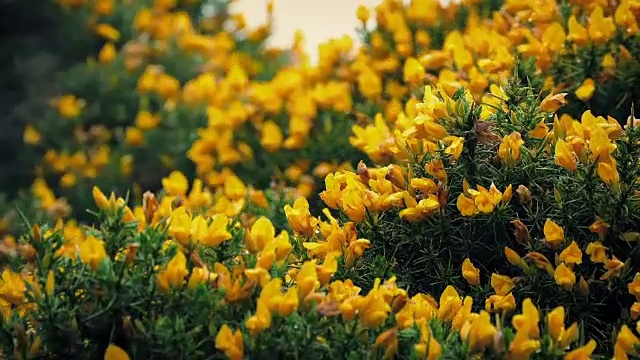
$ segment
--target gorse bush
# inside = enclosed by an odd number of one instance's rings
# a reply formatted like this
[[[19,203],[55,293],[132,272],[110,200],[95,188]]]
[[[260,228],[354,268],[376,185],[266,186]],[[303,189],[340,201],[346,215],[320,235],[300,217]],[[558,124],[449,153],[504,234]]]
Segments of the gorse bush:
[[[105,43],[89,60],[61,74],[62,94],[50,102],[51,112],[25,129],[24,138],[37,158],[36,179],[3,224],[8,234],[0,246],[3,268],[0,295],[3,354],[21,359],[46,358],[306,358],[549,359],[632,358],[640,355],[640,122],[634,113],[640,97],[634,85],[640,80],[639,4],[634,1],[465,1],[444,6],[434,0],[384,1],[374,10],[358,8],[362,48],[347,36],[320,45],[318,64],[309,64],[298,33],[291,49],[267,48],[273,3],[269,3],[267,24],[249,30],[241,14],[233,14],[227,2],[171,1],[138,2],[64,1],[59,4],[84,21]]]

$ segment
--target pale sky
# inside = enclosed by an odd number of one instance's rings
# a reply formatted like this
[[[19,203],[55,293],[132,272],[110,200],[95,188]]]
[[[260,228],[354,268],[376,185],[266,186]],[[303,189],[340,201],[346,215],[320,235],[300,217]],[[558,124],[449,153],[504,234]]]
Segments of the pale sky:
[[[370,7],[373,15],[373,8],[381,2],[381,0],[275,0],[274,5],[275,27],[271,42],[275,46],[290,46],[293,40],[295,32],[299,29],[304,31],[306,46],[312,60],[317,57],[317,45],[331,38],[338,38],[345,34],[350,34],[355,38],[355,30],[359,24],[355,14],[360,3]],[[266,16],[266,6],[267,0],[236,0],[234,7],[245,15],[249,25],[254,26],[263,23]]]

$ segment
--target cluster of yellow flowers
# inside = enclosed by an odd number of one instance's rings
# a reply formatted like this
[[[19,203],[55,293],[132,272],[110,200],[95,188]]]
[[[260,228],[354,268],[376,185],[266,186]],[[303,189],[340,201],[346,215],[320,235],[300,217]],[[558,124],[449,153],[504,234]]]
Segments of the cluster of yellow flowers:
[[[437,302],[431,295],[419,294],[410,297],[406,291],[397,287],[395,277],[383,282],[378,279],[367,295],[360,295],[360,289],[350,280],[331,280],[337,266],[335,252],[329,252],[320,266],[315,260],[304,261],[297,267],[290,257],[292,244],[286,230],[276,237],[274,227],[267,218],[259,218],[246,233],[245,246],[248,253],[258,253],[256,268],[248,268],[240,256],[232,270],[217,262],[210,271],[194,250],[196,246],[215,247],[230,239],[233,223],[224,215],[198,215],[193,219],[186,203],[174,204],[167,213],[151,194],[147,194],[142,209],[142,218],[136,219],[138,212],[127,207],[122,198],[106,197],[98,188],[94,188],[93,196],[97,206],[107,212],[123,211],[121,222],[138,222],[142,232],[146,226],[159,226],[167,220],[169,239],[180,247],[175,256],[156,274],[158,288],[165,293],[184,286],[192,290],[203,284],[211,284],[224,290],[225,301],[232,305],[249,297],[254,286],[260,288],[255,313],[247,318],[245,324],[250,336],[257,336],[271,326],[272,316],[287,317],[295,312],[316,311],[324,317],[340,317],[345,325],[354,322],[363,329],[379,329],[393,316],[395,326],[385,330],[376,338],[374,346],[384,350],[386,358],[392,358],[398,349],[398,331],[416,326],[419,330],[419,341],[414,348],[421,358],[438,359],[444,350],[435,338],[429,323],[433,320],[448,324],[468,344],[468,353],[481,353],[488,349],[511,358],[527,358],[541,347],[540,312],[529,298],[523,301],[522,313],[514,316],[512,323],[515,335],[506,348],[501,336],[502,329],[499,319],[492,323],[489,311],[510,311],[516,308],[510,291],[515,285],[509,277],[493,274],[490,283],[497,293],[487,300],[487,311],[472,312],[473,301],[471,297],[461,297],[453,287],[447,287]],[[83,237],[81,230],[70,223],[63,227],[66,253],[95,269],[107,255],[102,241],[92,236]],[[9,316],[13,305],[26,306],[27,281],[35,299],[44,296],[38,282],[29,282],[30,277],[4,269],[0,291],[4,316]],[[564,308],[560,306],[547,314],[545,328],[558,351],[565,351],[580,337],[577,322],[565,327]],[[215,336],[215,347],[232,359],[243,359],[245,334],[224,324]],[[298,233],[313,233],[312,228],[320,223],[306,212],[305,200],[299,200],[294,208],[287,207],[287,217]],[[633,347],[640,340],[625,326],[620,333],[616,345],[616,357],[634,353]],[[596,348],[595,340],[566,352],[566,359],[588,359]],[[469,261],[465,261],[463,276],[472,284],[479,284],[479,272]],[[571,264],[579,263],[573,243],[560,256],[561,261]],[[105,354],[106,359],[125,359],[129,356],[117,346],[110,345]],[[285,279],[270,277],[268,271],[275,263],[290,269]],[[122,251],[127,262],[135,262],[136,246],[132,245]],[[44,293],[51,297],[55,286],[53,276],[48,276]],[[31,236],[46,240],[53,232],[41,234],[35,226]],[[187,256],[191,256],[197,266],[190,273],[187,268]],[[640,295],[638,280],[628,286],[636,296]],[[166,180],[165,185],[171,189],[176,184]]]

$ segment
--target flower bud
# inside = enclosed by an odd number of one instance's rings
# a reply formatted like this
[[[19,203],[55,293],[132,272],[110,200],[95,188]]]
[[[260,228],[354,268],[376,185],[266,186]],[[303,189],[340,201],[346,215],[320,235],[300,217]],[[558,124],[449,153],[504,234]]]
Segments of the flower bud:
[[[521,244],[524,244],[529,242],[531,238],[530,237],[529,231],[525,224],[523,223],[518,219],[511,221],[511,224],[513,224],[515,228],[514,230],[514,234],[517,242]]]
[[[520,203],[524,206],[528,208],[531,206],[532,200],[532,196],[530,191],[527,187],[523,185],[519,185],[516,191]]]
[[[34,224],[31,229],[31,237],[34,242],[38,242],[42,240],[42,234],[40,226],[38,224]]]

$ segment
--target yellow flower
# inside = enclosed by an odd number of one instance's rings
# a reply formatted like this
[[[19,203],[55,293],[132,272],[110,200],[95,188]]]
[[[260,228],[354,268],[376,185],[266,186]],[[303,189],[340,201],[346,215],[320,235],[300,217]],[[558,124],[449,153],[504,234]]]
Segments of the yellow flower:
[[[264,123],[261,130],[261,138],[260,143],[263,148],[269,152],[274,152],[278,150],[282,147],[283,140],[283,136],[282,131],[278,125],[274,121],[269,120]]]
[[[370,241],[366,239],[358,239],[350,243],[347,249],[346,259],[345,260],[345,264],[347,268],[351,268],[353,265],[355,260],[363,255],[364,251],[365,250],[371,247]]]
[[[310,215],[308,202],[305,197],[300,197],[294,202],[294,206],[292,208],[289,204],[285,205],[284,209],[287,219],[293,230],[308,237],[313,236],[318,223],[318,219]]]
[[[411,57],[406,60],[404,64],[403,71],[403,78],[405,82],[413,86],[418,86],[423,84],[425,76],[425,70],[421,63],[415,58]]]
[[[586,102],[590,100],[595,92],[595,81],[590,78],[586,78],[580,86],[575,92],[576,97],[581,100]]]
[[[515,286],[515,284],[511,278],[507,276],[496,274],[498,273],[492,273],[491,280],[491,285],[495,292],[499,295],[504,296],[511,292],[511,291]]]
[[[529,338],[539,338],[539,328],[538,323],[540,319],[539,311],[533,303],[531,299],[528,298],[523,301],[522,306],[522,314],[515,315],[512,320],[513,327],[518,331],[522,330],[526,330],[527,334]]]
[[[631,319],[635,321],[637,321],[640,317],[640,302],[637,301],[633,303],[629,311],[630,311]]]
[[[366,210],[365,205],[363,199],[363,190],[354,186],[347,186],[343,193],[342,204],[342,208],[349,218],[356,223],[360,223],[364,221],[366,216]]]
[[[628,284],[628,291],[630,294],[635,296],[638,301],[640,301],[640,273],[636,273],[634,277],[633,281]]]
[[[607,162],[602,161],[598,163],[597,170],[598,175],[603,182],[611,187],[611,188],[616,189],[619,187],[620,177],[617,168],[615,159],[611,157]]]
[[[420,342],[415,345],[415,350],[419,355],[421,359],[432,360],[436,360],[441,357],[442,351],[442,346],[438,343],[433,334],[429,326],[426,322],[422,322],[420,326]]]
[[[512,134],[508,135],[503,138],[498,150],[498,155],[505,163],[509,164],[513,164],[519,159],[521,154],[520,149],[524,144],[520,132],[513,132]]]
[[[27,289],[26,285],[23,280],[20,274],[16,273],[12,271],[7,268],[5,268],[2,272],[0,284],[0,300],[3,300],[10,304],[17,305],[23,303]]]
[[[168,232],[177,242],[184,246],[188,245],[190,241],[192,222],[191,216],[183,205],[173,211],[171,214],[169,225]]]
[[[169,174],[169,176],[162,179],[162,185],[167,194],[171,196],[178,196],[185,197],[188,187],[188,181],[186,177],[179,171],[174,171]]]
[[[597,217],[595,221],[590,225],[589,230],[594,233],[598,234],[600,240],[604,240],[609,229],[610,225],[608,224],[599,217]]]
[[[496,328],[491,322],[490,314],[485,311],[481,311],[472,321],[463,327],[461,334],[463,338],[469,342],[469,349],[473,351],[480,352],[482,351],[492,344],[495,336],[498,332]]]
[[[252,225],[251,229],[247,232],[246,241],[247,250],[254,252],[259,252],[263,250],[265,246],[275,238],[275,228],[269,219],[263,216],[262,216]]]
[[[56,105],[57,109],[60,115],[66,118],[74,118],[80,115],[81,111],[85,105],[84,100],[76,98],[74,95],[65,95],[56,100]]]
[[[582,264],[582,252],[575,241],[571,241],[573,242],[559,254],[559,260],[569,265],[578,264]]]
[[[93,236],[89,236],[80,244],[80,257],[82,262],[91,266],[95,271],[103,259],[108,258],[105,250],[103,241],[98,239]]]
[[[444,138],[445,142],[450,141],[449,146],[445,149],[445,153],[451,155],[451,160],[453,161],[457,160],[460,156],[462,152],[464,143],[464,137],[450,136]]]
[[[531,354],[539,349],[541,344],[540,341],[530,337],[529,335],[529,331],[526,327],[518,329],[509,347],[509,359],[529,359]]]
[[[545,112],[554,113],[563,106],[566,105],[567,101],[565,98],[567,93],[552,94],[547,95],[543,100],[540,105],[540,109]]]
[[[588,360],[592,358],[592,354],[595,349],[597,344],[594,340],[589,340],[589,342],[581,347],[577,348],[566,354],[565,360]]]
[[[511,292],[506,295],[499,295],[495,294],[486,299],[485,304],[485,310],[488,312],[497,312],[506,313],[514,310],[516,306],[515,298]]]
[[[53,271],[54,270],[49,270],[46,281],[45,286],[45,291],[46,295],[50,298],[54,294],[55,286],[55,275]]]
[[[608,259],[606,252],[607,248],[599,241],[595,241],[597,242],[592,242],[587,245],[586,252],[590,257],[590,260],[595,263],[605,263]]]
[[[544,225],[543,229],[545,237],[545,242],[554,247],[558,246],[564,239],[564,230],[556,223],[550,219],[547,219]]]
[[[601,44],[612,38],[615,34],[616,30],[616,27],[612,18],[604,16],[604,11],[601,6],[597,6],[592,12],[589,18],[588,32],[591,39],[595,44]]]
[[[112,344],[109,344],[104,355],[104,360],[129,360],[130,358],[129,356],[124,350],[117,346]]]
[[[149,130],[153,129],[157,127],[160,121],[160,115],[154,115],[147,111],[142,110],[137,114],[135,121],[135,126],[142,130]]]
[[[330,253],[325,259],[321,266],[316,266],[316,271],[321,285],[323,286],[328,284],[330,280],[333,275],[338,269],[337,257]]]
[[[243,335],[240,329],[236,329],[235,333],[231,329],[227,324],[223,324],[219,330],[216,336],[215,341],[215,345],[217,349],[222,351],[229,359],[234,360],[239,360],[243,359],[244,351],[244,344]]]
[[[589,40],[589,33],[587,29],[583,25],[579,23],[575,15],[573,15],[569,18],[568,25],[568,30],[567,40],[571,41],[577,45],[582,46],[586,44]]]
[[[637,351],[634,349],[640,344],[640,340],[634,335],[627,325],[623,325],[620,330],[618,334],[614,349],[614,359],[627,359],[627,354],[636,355]]]
[[[356,13],[357,18],[364,24],[365,23],[369,20],[370,16],[370,12],[368,8],[367,7],[363,5],[359,5],[359,6]]]
[[[606,261],[605,264],[605,268],[607,269],[606,273],[601,276],[599,280],[608,280],[615,277],[618,277],[622,271],[625,265],[624,263],[619,260],[614,256],[613,258]]]
[[[116,42],[120,39],[120,33],[116,28],[111,25],[107,24],[98,24],[95,30],[98,35],[109,41]]]
[[[577,169],[577,165],[574,153],[564,140],[559,139],[555,145],[555,163],[561,166],[567,170],[572,172]]]
[[[34,126],[29,124],[25,127],[23,137],[24,144],[35,145],[39,143],[41,139],[41,135]]]
[[[453,320],[462,307],[464,303],[455,289],[455,288],[449,285],[445,289],[441,295],[439,302],[439,307],[437,311],[437,318],[442,321],[443,320]]]
[[[462,192],[458,197],[456,204],[458,209],[463,216],[472,216],[476,214],[477,210],[477,208],[474,200],[465,196]]]
[[[554,278],[557,284],[564,288],[565,290],[570,291],[575,283],[576,279],[575,273],[568,267],[562,262],[556,269],[554,274]]]
[[[480,270],[475,267],[471,261],[468,258],[464,260],[462,267],[462,274],[466,281],[471,285],[478,285],[480,282]]]
[[[318,288],[320,284],[314,261],[307,261],[302,266],[300,270],[296,276],[296,281],[298,288],[299,295],[303,298],[310,293]]]
[[[176,255],[168,262],[166,268],[156,276],[159,289],[166,293],[172,288],[178,288],[182,287],[185,279],[189,272],[187,268],[187,260],[185,255],[181,251],[177,251]]]
[[[524,271],[528,272],[530,271],[530,267],[518,253],[512,249],[508,247],[505,247],[504,250],[505,255],[507,259],[512,265],[520,267]]]
[[[117,51],[115,45],[111,42],[107,42],[101,49],[98,55],[98,62],[102,64],[107,64],[113,61],[117,55]]]
[[[532,138],[538,139],[542,139],[545,138],[549,131],[549,127],[545,124],[544,119],[537,124],[535,128],[530,131],[529,134]]]
[[[577,340],[579,333],[577,323],[573,323],[568,329],[565,329],[565,311],[564,307],[560,306],[551,311],[547,316],[547,322],[549,334],[553,340],[561,349],[563,349],[569,346],[571,342]]]
[[[233,237],[227,230],[227,226],[229,221],[227,216],[224,214],[218,214],[210,224],[207,219],[200,215],[193,220],[191,225],[193,236],[195,241],[202,244],[202,245],[214,247],[219,245],[225,241],[229,240]]]

